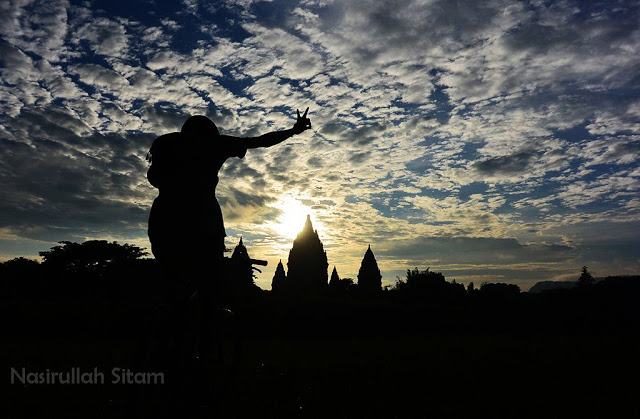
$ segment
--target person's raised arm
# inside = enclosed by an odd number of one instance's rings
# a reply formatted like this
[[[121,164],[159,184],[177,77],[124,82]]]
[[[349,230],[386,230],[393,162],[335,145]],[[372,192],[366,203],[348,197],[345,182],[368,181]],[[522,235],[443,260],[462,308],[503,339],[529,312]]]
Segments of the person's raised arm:
[[[297,120],[293,128],[285,130],[270,132],[257,137],[237,138],[226,136],[225,137],[242,141],[244,147],[249,148],[269,147],[280,143],[293,136],[301,133],[307,129],[311,128],[311,123],[307,115],[309,108],[307,108],[302,116],[300,114],[298,109],[297,112]]]

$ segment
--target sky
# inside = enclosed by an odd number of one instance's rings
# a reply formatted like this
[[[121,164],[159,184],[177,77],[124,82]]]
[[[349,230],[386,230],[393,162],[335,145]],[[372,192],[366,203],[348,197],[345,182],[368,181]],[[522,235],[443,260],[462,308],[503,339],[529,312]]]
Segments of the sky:
[[[327,252],[330,271],[335,264],[341,277],[355,277],[369,243],[383,273],[383,284],[392,284],[410,268],[431,269],[461,283],[507,282],[526,290],[539,280],[576,280],[583,264],[596,276],[640,273],[640,1],[389,0],[215,1],[118,1],[8,0],[0,2],[0,261],[19,256],[34,257],[61,241],[114,240],[150,248],[145,231],[149,210],[157,191],[146,181],[146,154],[155,136],[177,131],[189,115],[203,114],[215,121],[223,135],[250,136],[292,127],[296,110],[308,107],[313,129],[271,148],[250,150],[244,159],[229,159],[221,171],[217,192],[227,227],[227,246],[233,247],[242,236],[251,256],[270,261],[255,283],[268,290],[279,259],[285,264],[295,236],[309,213]]]

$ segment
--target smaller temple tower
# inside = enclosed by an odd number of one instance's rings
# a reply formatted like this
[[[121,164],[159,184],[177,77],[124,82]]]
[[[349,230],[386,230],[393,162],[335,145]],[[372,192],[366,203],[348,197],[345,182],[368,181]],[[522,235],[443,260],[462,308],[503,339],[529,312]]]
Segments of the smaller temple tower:
[[[369,244],[369,246],[364,255],[358,275],[358,291],[366,293],[374,293],[382,290],[381,274],[375,257]]]
[[[253,275],[253,271],[252,267],[246,246],[243,243],[242,236],[235,248],[230,259],[230,262],[232,270],[235,274],[234,283],[234,288],[242,288],[254,285]]]
[[[247,251],[246,247],[243,243],[243,240],[241,236],[239,242],[235,247],[231,257],[232,260],[239,260],[243,259],[245,260],[249,259],[248,251]]]
[[[271,287],[273,292],[280,292],[286,285],[286,280],[287,280],[285,271],[281,259],[276,268],[272,281]]]
[[[334,266],[329,283],[330,288],[331,287],[335,287],[339,285],[340,279],[339,275],[338,275],[336,267]]]

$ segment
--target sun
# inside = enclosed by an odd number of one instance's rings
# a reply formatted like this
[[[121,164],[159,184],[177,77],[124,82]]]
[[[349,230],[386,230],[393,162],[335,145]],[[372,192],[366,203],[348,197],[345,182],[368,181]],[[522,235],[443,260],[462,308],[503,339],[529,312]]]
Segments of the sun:
[[[283,211],[276,221],[272,226],[272,227],[278,235],[291,239],[295,239],[297,235],[303,228],[307,215],[312,215],[312,210],[297,199],[292,197],[286,197],[274,206]]]

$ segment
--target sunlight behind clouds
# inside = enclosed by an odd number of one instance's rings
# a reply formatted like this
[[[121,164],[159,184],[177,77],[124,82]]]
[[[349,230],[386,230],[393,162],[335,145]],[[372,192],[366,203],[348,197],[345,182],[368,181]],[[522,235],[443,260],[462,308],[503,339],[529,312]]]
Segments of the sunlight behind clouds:
[[[328,233],[327,229],[324,223],[318,220],[316,211],[309,206],[302,203],[300,198],[288,193],[283,196],[275,203],[271,206],[278,209],[281,213],[275,221],[268,221],[263,225],[268,229],[272,231],[275,236],[293,241],[302,228],[308,215],[310,216],[315,230],[318,230],[325,237]]]

